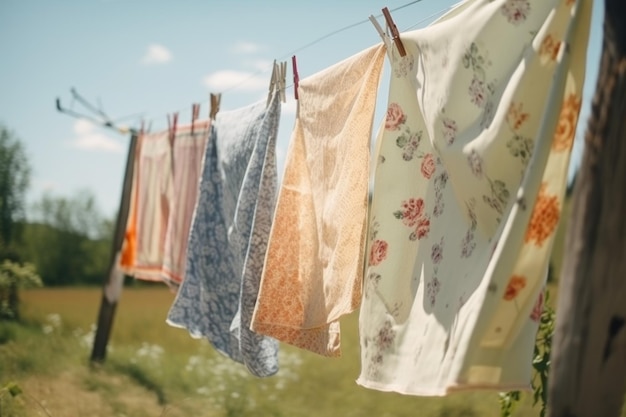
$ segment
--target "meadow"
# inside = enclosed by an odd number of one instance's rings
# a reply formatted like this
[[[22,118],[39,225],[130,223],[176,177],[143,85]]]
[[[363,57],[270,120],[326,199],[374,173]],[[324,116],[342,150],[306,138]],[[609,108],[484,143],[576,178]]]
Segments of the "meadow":
[[[443,398],[421,398],[369,390],[355,385],[360,366],[356,314],[346,317],[342,324],[343,357],[336,359],[325,358],[285,345],[281,345],[281,369],[277,375],[264,379],[255,378],[242,366],[220,355],[206,341],[191,339],[186,331],[168,326],[164,321],[174,296],[164,287],[125,288],[118,308],[106,360],[102,365],[90,365],[89,360],[101,293],[97,288],[37,289],[23,292],[22,324],[0,322],[0,388],[14,382],[23,392],[14,397],[6,389],[0,393],[0,416],[104,417],[187,416],[345,416],[496,417],[500,415],[499,396],[494,392],[476,392],[456,394]],[[533,408],[531,394],[525,394],[514,416],[539,416],[539,406]]]

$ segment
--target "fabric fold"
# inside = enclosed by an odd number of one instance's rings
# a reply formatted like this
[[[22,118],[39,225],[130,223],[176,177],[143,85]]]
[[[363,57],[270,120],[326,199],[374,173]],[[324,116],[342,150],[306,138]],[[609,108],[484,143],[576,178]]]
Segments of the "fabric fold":
[[[126,228],[126,234],[120,261],[121,269],[127,274],[139,279],[151,281],[161,281],[165,240],[173,194],[172,179],[172,150],[168,131],[139,135],[133,176],[132,195],[130,205],[130,212]]]
[[[210,121],[195,122],[192,130],[192,125],[182,126],[177,129],[172,149],[173,165],[173,186],[171,207],[169,213],[167,228],[164,243],[164,256],[162,270],[162,279],[170,285],[176,287],[183,281],[185,272],[186,253],[193,212],[197,202],[198,190],[207,139],[209,135]]]
[[[532,357],[551,249],[562,206],[568,166],[581,101],[591,5],[587,0],[467,1],[429,27],[400,35],[408,55],[402,58],[394,52],[386,123],[379,144],[368,235],[368,258],[360,320],[361,368],[358,384],[374,389],[416,395],[445,395],[455,390],[488,389],[503,391],[530,388]]]
[[[198,201],[193,217],[187,252],[186,275],[168,315],[167,322],[171,325],[188,329],[192,337],[206,337],[218,351],[236,361],[245,364],[253,375],[261,377],[273,375],[278,369],[278,342],[268,337],[251,333],[249,320],[258,290],[275,201],[276,187],[275,146],[280,114],[280,102],[275,92],[269,105],[264,101],[237,110],[220,112],[210,131],[200,183]]]
[[[340,352],[339,318],[357,308],[360,303],[369,171],[369,148],[373,115],[385,50],[382,44],[363,51],[299,82],[298,112],[290,143],[270,237],[258,299],[252,320],[252,330],[325,356],[338,356]]]

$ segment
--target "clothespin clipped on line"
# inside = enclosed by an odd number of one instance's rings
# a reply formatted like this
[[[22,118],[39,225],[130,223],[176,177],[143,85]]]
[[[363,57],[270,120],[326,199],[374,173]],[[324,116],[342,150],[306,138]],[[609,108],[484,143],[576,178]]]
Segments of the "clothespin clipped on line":
[[[168,130],[170,146],[173,146],[174,141],[177,128],[178,116],[178,112],[175,112],[170,118],[170,114],[167,115],[168,126]]]
[[[387,24],[387,26],[390,30],[392,35],[392,40],[393,40],[400,55],[402,57],[406,56],[406,51],[404,47],[400,38],[399,32],[395,24],[387,7],[382,9],[382,11],[384,16]]]
[[[191,123],[191,133],[193,136],[195,122],[199,117],[200,104],[198,103],[192,103]]]
[[[268,95],[266,106],[269,106],[274,91],[276,87],[277,73],[277,67],[276,60],[274,60],[272,66],[272,71],[271,75],[270,80]]]
[[[285,89],[286,91],[286,83],[287,61],[278,63],[274,60],[273,68],[270,80],[269,90],[268,94],[267,105],[269,105],[272,97],[275,92],[280,95],[279,99],[284,103],[286,102]]]
[[[278,85],[280,96],[282,103],[286,103],[286,97],[285,93],[286,89],[287,62],[285,61],[280,63],[279,68],[279,72]]]
[[[391,59],[391,47],[390,40],[388,36],[378,22],[375,16],[370,14],[369,19],[379,34],[381,38],[387,49],[388,54]]]
[[[221,100],[221,93],[215,94],[211,93],[210,96],[210,112],[209,116],[210,120],[215,120],[217,113],[219,112]]]
[[[293,78],[294,94],[295,100],[298,100],[298,96],[299,76],[297,66],[296,56],[294,55],[292,56]]]

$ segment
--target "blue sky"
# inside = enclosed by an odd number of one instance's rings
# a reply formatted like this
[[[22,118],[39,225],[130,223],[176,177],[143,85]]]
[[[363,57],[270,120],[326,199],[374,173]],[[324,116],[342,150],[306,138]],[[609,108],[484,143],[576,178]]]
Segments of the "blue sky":
[[[45,192],[68,197],[81,189],[92,190],[104,215],[112,216],[117,210],[128,141],[128,137],[58,113],[55,108],[55,98],[60,97],[65,106],[71,104],[70,87],[74,87],[93,104],[99,102],[112,118],[138,114],[151,122],[153,131],[167,127],[166,114],[179,111],[179,123],[189,123],[192,102],[202,102],[201,117],[208,116],[208,92],[222,92],[222,110],[235,109],[267,96],[272,61],[276,58],[289,61],[288,85],[291,79],[290,53],[329,33],[377,14],[386,6],[393,10],[411,0],[297,0],[233,0],[227,1],[201,0],[0,0],[0,120],[23,140],[34,169],[28,200],[33,203]],[[310,75],[381,41],[372,24],[366,22],[297,52],[300,78]],[[447,10],[457,0],[424,0],[392,13],[400,31],[426,26],[437,12]],[[588,67],[582,121],[587,120],[590,99],[594,91],[601,41],[602,1],[596,0],[588,58]],[[287,91],[288,103],[283,106],[278,145],[280,171],[294,121],[295,107],[292,88]],[[387,93],[385,73],[382,79],[376,123],[382,118]],[[572,166],[578,165],[584,124],[579,130]],[[137,127],[141,117],[134,117],[124,122]]]

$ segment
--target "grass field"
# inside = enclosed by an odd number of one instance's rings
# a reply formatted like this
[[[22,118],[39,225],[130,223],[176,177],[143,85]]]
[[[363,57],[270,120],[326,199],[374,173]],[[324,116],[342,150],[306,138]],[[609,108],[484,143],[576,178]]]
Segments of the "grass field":
[[[191,339],[186,331],[168,326],[164,321],[174,296],[163,287],[125,288],[116,316],[107,361],[98,367],[89,366],[88,361],[101,294],[99,289],[47,289],[31,290],[23,293],[24,325],[0,323],[0,388],[10,382],[16,382],[24,392],[13,398],[5,391],[0,398],[0,417],[27,416],[79,417],[138,416],[346,416],[495,417],[500,415],[498,393],[464,393],[442,398],[412,397],[364,389],[354,383],[359,371],[357,315],[348,316],[342,323],[343,357],[338,359],[323,358],[285,345],[281,347],[281,369],[276,376],[265,379],[253,378],[243,367],[219,355],[204,341]],[[514,416],[539,416],[539,408],[532,408],[530,395],[526,395]]]

